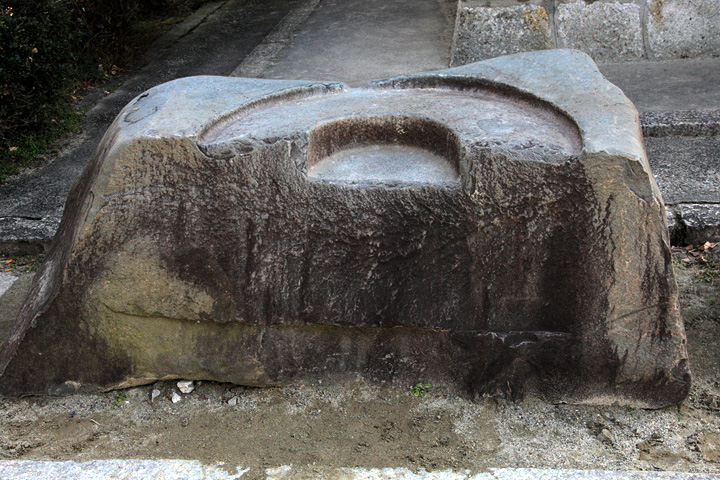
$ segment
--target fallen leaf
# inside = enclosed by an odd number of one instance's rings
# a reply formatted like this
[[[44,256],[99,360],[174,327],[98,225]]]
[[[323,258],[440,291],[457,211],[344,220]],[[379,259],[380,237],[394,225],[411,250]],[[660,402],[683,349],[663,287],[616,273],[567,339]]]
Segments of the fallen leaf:
[[[8,264],[14,261],[12,260],[14,259],[10,259],[8,260],[3,263]]]
[[[9,147],[9,151],[15,151],[20,147],[13,146],[15,147]]]

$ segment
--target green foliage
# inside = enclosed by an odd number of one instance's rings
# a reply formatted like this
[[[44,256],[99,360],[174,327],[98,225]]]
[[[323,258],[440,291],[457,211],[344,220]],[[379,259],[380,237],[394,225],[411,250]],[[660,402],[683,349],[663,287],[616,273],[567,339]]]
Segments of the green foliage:
[[[117,396],[111,405],[112,408],[116,408],[122,406],[127,401],[128,397],[127,393],[126,392],[122,392],[117,395]]]
[[[44,260],[44,255],[40,254],[30,258],[26,265],[21,267],[23,271],[27,273],[37,271],[39,267],[40,267]]]
[[[74,18],[67,2],[50,0],[31,0],[18,9],[8,5],[0,11],[0,140],[5,140],[21,132],[64,129],[56,117],[63,110],[60,105],[68,105],[68,92],[74,81],[77,60],[76,45],[78,38],[78,23]]]
[[[138,51],[142,51],[158,34],[208,0],[4,0],[0,5],[0,183],[23,167],[29,165],[36,156],[45,153],[54,140],[78,129],[82,118],[72,107],[72,93],[82,81],[103,79],[120,66],[128,65]]]
[[[414,396],[419,397],[424,397],[432,387],[432,386],[433,385],[429,384],[418,383],[411,387],[411,391]]]
[[[9,272],[32,272],[37,271],[44,261],[44,257],[43,253],[38,255],[27,255],[13,256],[12,258],[4,256],[0,256],[0,271]]]
[[[73,108],[71,104],[58,102],[53,109],[47,109],[50,116],[49,121],[38,127],[27,130],[20,129],[15,131],[13,135],[8,138],[0,139],[0,184],[2,184],[6,177],[18,173],[19,169],[29,166],[36,158],[52,150],[51,146],[53,142],[69,133],[78,132],[83,116],[81,112]]]

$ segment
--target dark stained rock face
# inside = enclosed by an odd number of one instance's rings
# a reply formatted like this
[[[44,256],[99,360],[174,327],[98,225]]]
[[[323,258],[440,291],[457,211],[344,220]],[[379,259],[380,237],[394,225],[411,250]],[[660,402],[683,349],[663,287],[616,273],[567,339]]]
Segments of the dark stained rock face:
[[[136,98],[118,117],[69,198],[61,229],[13,331],[0,350],[1,390],[8,395],[129,386],[170,378],[207,379],[249,385],[271,385],[317,379],[340,380],[360,374],[371,380],[412,383],[423,381],[464,388],[473,394],[541,395],[552,401],[626,404],[658,408],[684,399],[690,384],[684,332],[679,316],[663,203],[648,166],[636,111],[620,91],[603,79],[590,59],[580,52],[559,50],[516,55],[442,71],[396,78],[352,90],[339,83],[195,77],[163,84]]]

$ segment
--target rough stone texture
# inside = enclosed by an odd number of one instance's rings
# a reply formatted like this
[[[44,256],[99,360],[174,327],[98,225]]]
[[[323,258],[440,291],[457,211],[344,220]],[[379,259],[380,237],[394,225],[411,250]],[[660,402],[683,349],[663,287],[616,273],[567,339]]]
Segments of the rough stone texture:
[[[60,154],[45,166],[8,179],[0,188],[0,253],[25,254],[41,253],[48,248],[57,229],[69,191],[88,163],[108,127],[126,104],[148,88],[178,78],[197,74],[226,75],[231,73],[239,60],[252,51],[283,17],[298,4],[300,0],[245,0],[241,2],[222,2],[222,9],[216,4],[207,4],[152,45],[147,56],[152,62],[133,76],[107,88],[113,92],[105,96],[102,88],[84,98],[80,105],[88,109],[82,134],[61,150]]]
[[[641,6],[631,3],[605,3],[597,2],[588,4],[583,1],[577,1],[572,3],[558,5],[555,15],[556,37],[557,46],[561,48],[576,48],[588,54],[597,62],[620,61],[630,61],[642,59],[644,54],[644,48],[642,35]]]
[[[720,205],[716,204],[680,204],[682,205],[672,206],[672,210],[676,217],[675,227],[671,233],[675,238],[673,243],[680,245],[695,245],[702,244],[707,241],[714,242],[720,241]]]
[[[45,252],[49,248],[51,240],[58,228],[61,218],[54,216],[32,218],[12,217],[0,217],[0,229],[3,233],[0,237],[0,252],[5,253],[12,253],[13,255],[36,254]]]
[[[641,122],[644,137],[688,136],[686,137],[715,136],[720,135],[720,110],[713,111],[682,111],[660,112],[645,112],[640,114]]]
[[[121,112],[70,197],[59,232],[11,334],[0,350],[1,390],[11,394],[125,386],[167,378],[206,379],[253,385],[281,384],[319,377],[338,380],[360,374],[371,380],[413,383],[420,377],[434,384],[462,386],[474,394],[541,395],[554,401],[662,406],[680,401],[688,392],[690,379],[683,328],[679,318],[664,208],[643,147],[637,112],[620,90],[605,81],[587,55],[569,49],[515,55],[433,73],[400,77],[351,90],[339,83],[194,77],[163,84],[138,97]]]
[[[553,48],[552,27],[546,10],[543,6],[530,4],[503,6],[480,6],[479,2],[461,2],[458,5],[451,57],[451,66],[461,65],[486,59],[521,52]]]
[[[564,48],[577,48],[589,54],[598,62],[632,62],[643,58],[657,60],[720,56],[720,3],[716,0],[635,0],[631,1],[535,0],[524,2],[520,0],[458,0],[455,37],[452,48],[452,65],[458,65],[510,53],[557,47]]]
[[[683,136],[662,136],[645,138],[650,165],[660,188],[664,193],[664,199],[668,212],[670,234],[673,245],[701,244],[707,241],[720,241],[720,169],[718,161],[720,157],[720,137],[716,136],[697,137]]]
[[[720,136],[696,137],[690,137],[669,136],[667,137],[650,137],[645,139],[646,148],[652,170],[655,175],[659,186],[664,195],[666,205],[697,203],[720,204]]]
[[[716,0],[648,0],[647,6],[648,12],[647,26],[648,50],[649,58],[658,59],[685,58],[703,56],[720,56],[720,2]]]

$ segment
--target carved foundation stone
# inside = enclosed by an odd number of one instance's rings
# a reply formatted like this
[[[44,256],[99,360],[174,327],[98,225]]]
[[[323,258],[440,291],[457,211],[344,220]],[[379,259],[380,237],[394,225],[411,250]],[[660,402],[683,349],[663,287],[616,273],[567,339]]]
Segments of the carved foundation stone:
[[[663,202],[648,166],[636,111],[620,90],[604,80],[588,56],[576,51],[555,50],[521,54],[436,72],[400,77],[352,90],[338,83],[195,77],[163,84],[134,99],[120,114],[70,196],[60,231],[12,333],[0,352],[3,392],[13,394],[121,387],[171,378],[206,379],[249,385],[274,385],[321,378],[338,381],[360,374],[373,381],[425,382],[465,388],[473,394],[540,395],[553,401],[661,406],[682,401],[690,386],[684,331],[679,316]]]

